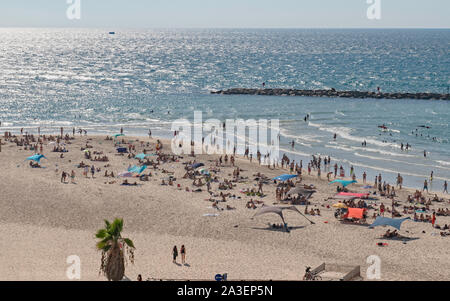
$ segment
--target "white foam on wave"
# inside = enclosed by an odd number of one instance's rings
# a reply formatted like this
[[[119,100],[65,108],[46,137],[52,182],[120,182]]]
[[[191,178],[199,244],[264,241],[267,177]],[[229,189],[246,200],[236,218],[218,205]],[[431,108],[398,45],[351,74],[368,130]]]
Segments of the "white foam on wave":
[[[280,132],[281,135],[287,138],[294,139],[298,142],[304,141],[316,143],[321,143],[322,141],[316,138],[319,138],[319,136],[305,135],[293,135],[288,133],[287,130],[283,129],[281,129]]]
[[[428,175],[418,174],[408,172],[392,170],[392,169],[385,168],[373,166],[357,162],[353,162],[345,159],[343,159],[339,161],[341,161],[350,165],[355,166],[364,167],[362,168],[367,168],[381,172],[386,172],[394,174],[398,174],[398,173],[415,177],[423,178],[425,179],[429,177]],[[436,179],[442,180],[446,180],[447,179],[437,176],[433,177]]]
[[[450,166],[450,162],[448,161],[443,161],[437,160],[436,162],[440,164],[441,165]]]
[[[398,146],[392,143],[384,143],[380,141],[374,139],[368,138],[364,138],[356,136],[350,135],[353,130],[353,129],[345,127],[326,127],[325,125],[321,124],[317,124],[310,122],[309,121],[309,125],[313,127],[318,128],[319,130],[328,132],[334,134],[336,134],[344,139],[357,142],[362,143],[365,141],[369,144],[385,147],[388,146],[396,148],[398,148]]]
[[[391,159],[383,157],[377,157],[366,155],[361,154],[357,152],[356,151],[355,156],[356,156],[364,158],[369,158],[367,159],[386,161],[400,163],[408,165],[422,166],[428,168],[437,168],[441,169],[450,170],[450,168],[447,168],[442,166],[430,165],[419,163],[402,161],[400,160]],[[438,162],[440,161],[435,161]]]

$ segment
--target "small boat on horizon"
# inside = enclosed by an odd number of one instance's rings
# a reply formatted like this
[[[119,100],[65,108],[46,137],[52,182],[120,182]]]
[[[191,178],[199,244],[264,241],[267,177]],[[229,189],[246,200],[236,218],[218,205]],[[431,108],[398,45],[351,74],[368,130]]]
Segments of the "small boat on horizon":
[[[116,33],[114,32],[109,32],[110,35],[114,35]]]

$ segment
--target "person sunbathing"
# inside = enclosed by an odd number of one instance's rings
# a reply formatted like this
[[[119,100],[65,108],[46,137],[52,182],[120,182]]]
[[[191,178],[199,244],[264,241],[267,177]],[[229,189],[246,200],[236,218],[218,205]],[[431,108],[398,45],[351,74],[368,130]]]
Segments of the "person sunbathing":
[[[236,208],[234,207],[229,206],[231,205],[227,205],[226,208],[228,210],[236,210]]]

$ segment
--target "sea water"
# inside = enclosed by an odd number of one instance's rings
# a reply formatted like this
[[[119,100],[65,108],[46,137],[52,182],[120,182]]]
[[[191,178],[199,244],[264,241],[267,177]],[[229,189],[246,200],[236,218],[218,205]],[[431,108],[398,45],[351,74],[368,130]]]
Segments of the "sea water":
[[[434,172],[433,191],[442,190],[443,180],[450,180],[450,105],[449,101],[354,99],[233,95],[210,95],[210,91],[237,87],[260,88],[263,82],[270,88],[326,89],[376,91],[379,86],[383,92],[425,92],[448,93],[450,82],[450,30],[406,30],[230,29],[124,30],[110,36],[107,29],[25,29],[3,28],[0,32],[0,132],[9,131],[18,133],[22,127],[28,132],[57,133],[62,125],[69,133],[73,127],[86,129],[89,134],[115,134],[123,126],[127,135],[146,135],[150,128],[154,134],[171,138],[171,122],[180,118],[193,119],[194,110],[202,111],[204,119],[280,119],[281,150],[306,166],[312,155],[330,156],[347,170],[353,165],[359,178],[365,170],[371,182],[378,173],[393,184],[397,173],[403,174],[405,186],[418,187]],[[411,151],[401,151],[400,143],[412,145]],[[387,125],[388,131],[380,130],[379,125]],[[367,147],[360,146],[363,141],[367,141]],[[308,113],[311,120],[303,121]],[[289,144],[295,140],[294,150]]]

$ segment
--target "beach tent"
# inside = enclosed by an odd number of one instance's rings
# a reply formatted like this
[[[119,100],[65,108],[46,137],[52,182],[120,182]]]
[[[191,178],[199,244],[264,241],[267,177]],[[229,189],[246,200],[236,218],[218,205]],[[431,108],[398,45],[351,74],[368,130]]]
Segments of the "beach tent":
[[[354,180],[350,181],[343,180],[337,179],[339,180],[335,180],[329,183],[330,184],[339,183],[343,185],[343,187],[345,187],[351,184],[356,183],[358,182]]]
[[[198,163],[191,165],[192,170],[193,169],[197,169],[197,168],[205,166],[203,163]]]
[[[297,177],[297,175],[293,175],[286,174],[279,176],[273,179],[274,180],[276,180],[284,182],[286,181]]]
[[[286,194],[291,195],[299,194],[303,195],[307,195],[311,194],[311,195],[317,191],[313,190],[308,190],[302,187],[296,187],[292,189]]]
[[[352,218],[359,219],[363,219],[365,211],[365,209],[357,208],[348,208],[348,211],[346,215],[345,214],[345,218]]]
[[[43,155],[34,155],[29,157],[25,160],[28,161],[34,161],[40,163],[40,160],[43,158],[48,159]]]
[[[379,216],[378,216],[374,223],[371,226],[370,224],[370,228],[373,228],[379,226],[383,226],[388,225],[386,226],[391,226],[399,230],[400,230],[401,225],[404,221],[412,219],[409,217],[401,219],[395,219]]]
[[[311,221],[298,210],[295,206],[287,207],[267,206],[263,206],[263,207],[259,209],[259,210],[253,217],[253,218],[261,215],[266,214],[272,213],[276,214],[280,216],[284,224],[286,224],[284,219],[283,212],[285,210],[295,211],[307,219],[311,224],[315,224],[315,223]]]

